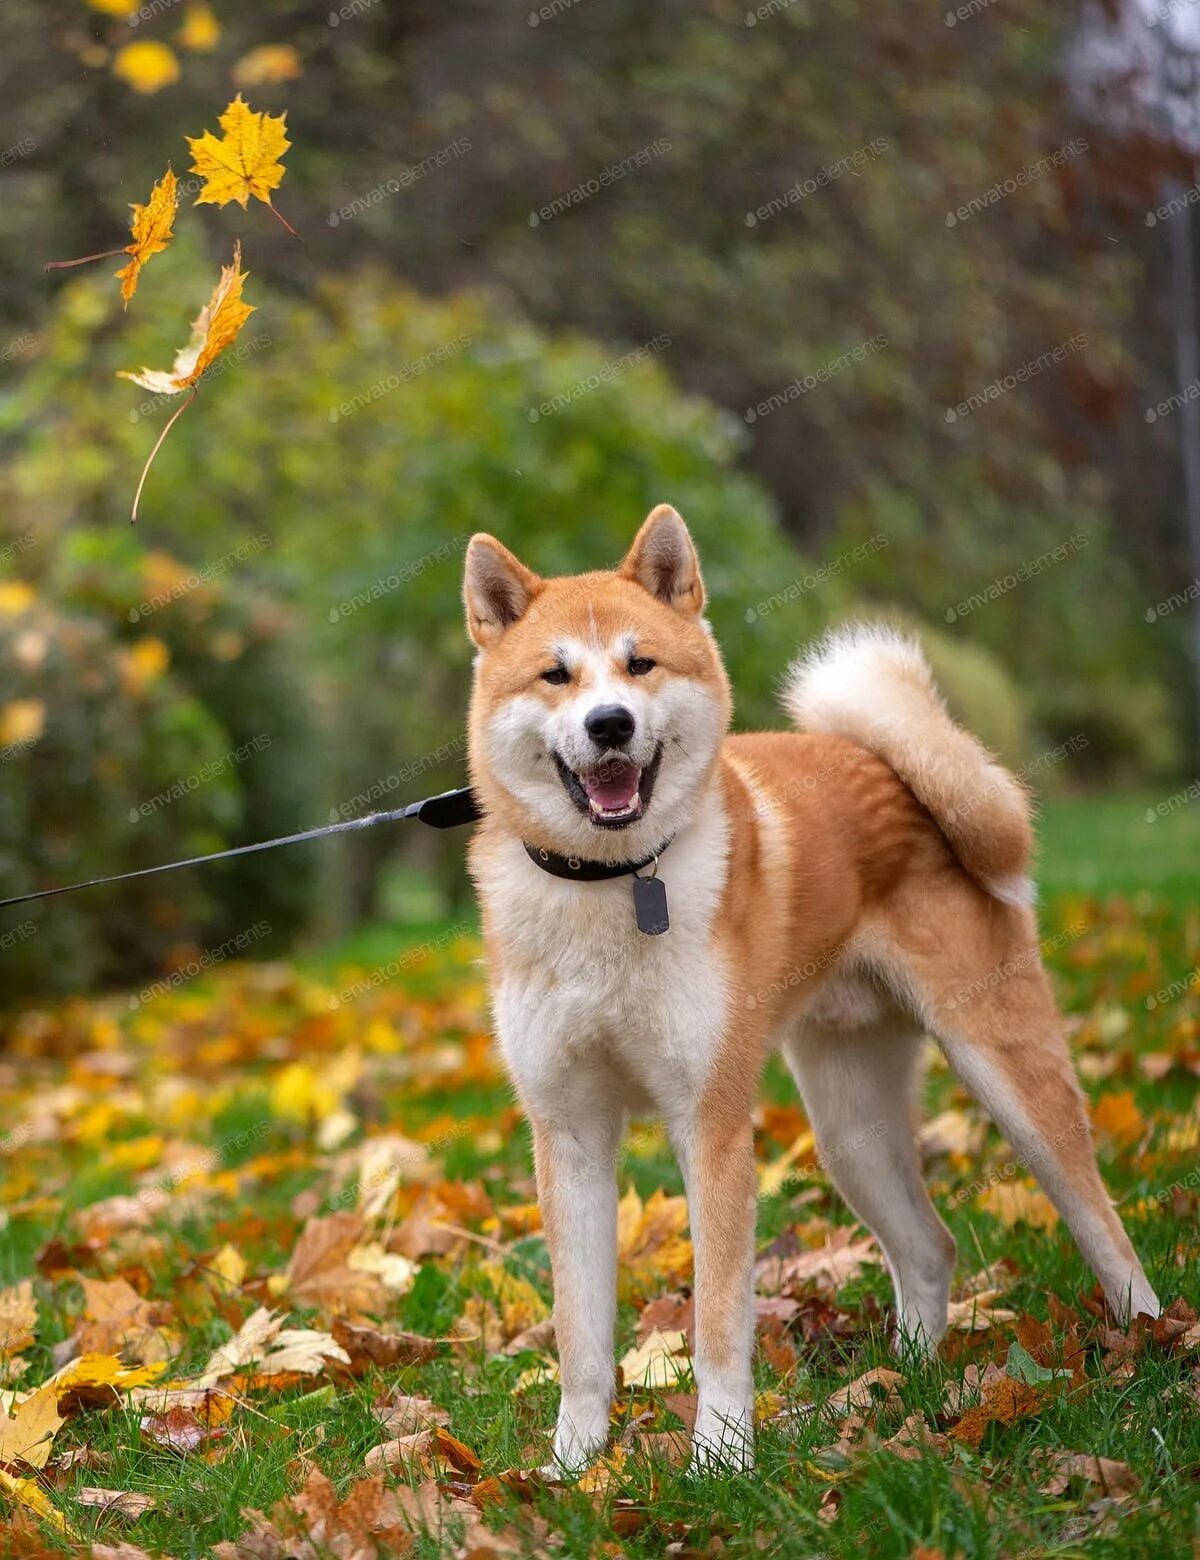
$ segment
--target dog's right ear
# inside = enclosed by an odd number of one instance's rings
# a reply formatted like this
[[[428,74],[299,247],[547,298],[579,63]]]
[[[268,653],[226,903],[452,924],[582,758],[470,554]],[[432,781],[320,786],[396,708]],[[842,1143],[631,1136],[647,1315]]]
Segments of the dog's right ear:
[[[471,538],[466,557],[463,592],[468,632],[473,642],[482,649],[492,645],[523,615],[530,603],[543,587],[543,581],[498,541],[487,533],[479,533]]]

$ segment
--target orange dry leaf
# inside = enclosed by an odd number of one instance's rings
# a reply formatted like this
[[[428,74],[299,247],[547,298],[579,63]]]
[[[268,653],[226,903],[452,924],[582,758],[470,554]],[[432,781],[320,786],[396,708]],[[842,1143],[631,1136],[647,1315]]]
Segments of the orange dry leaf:
[[[1051,1229],[1058,1223],[1058,1214],[1045,1194],[1028,1182],[1000,1182],[986,1189],[976,1200],[976,1206],[992,1215],[1009,1228],[1021,1223],[1031,1228]]]
[[[260,85],[277,84],[298,78],[303,72],[303,65],[295,48],[290,45],[266,44],[252,49],[237,62],[233,69],[234,80],[239,86],[250,87]]]
[[[177,179],[169,166],[162,179],[155,184],[146,205],[134,203],[132,207],[131,232],[132,241],[124,251],[133,257],[115,276],[122,282],[121,293],[126,306],[136,291],[141,270],[151,256],[165,250],[173,237],[173,225],[177,201]]]
[[[1136,1140],[1145,1131],[1145,1121],[1130,1091],[1106,1094],[1096,1101],[1092,1113],[1094,1125],[1098,1133],[1109,1138],[1118,1145],[1126,1145]]]
[[[245,209],[251,196],[271,206],[271,192],[280,185],[285,171],[280,160],[291,144],[286,137],[286,115],[274,116],[252,112],[239,93],[218,119],[225,136],[219,140],[207,130],[198,138],[187,138],[193,159],[191,170],[205,181],[195,204],[211,203],[223,206],[234,199]]]
[[[170,372],[144,368],[137,372],[120,371],[119,375],[155,393],[175,395],[195,386],[214,361],[234,341],[254,307],[242,301],[242,289],[248,274],[241,270],[241,247],[239,241],[235,246],[232,265],[223,268],[220,279],[208,303],[196,318],[188,344],[177,355]]]
[[[980,1403],[967,1411],[949,1431],[951,1437],[969,1446],[978,1448],[989,1425],[995,1423],[1006,1426],[1039,1412],[1043,1396],[1030,1384],[1005,1376],[986,1387]]]

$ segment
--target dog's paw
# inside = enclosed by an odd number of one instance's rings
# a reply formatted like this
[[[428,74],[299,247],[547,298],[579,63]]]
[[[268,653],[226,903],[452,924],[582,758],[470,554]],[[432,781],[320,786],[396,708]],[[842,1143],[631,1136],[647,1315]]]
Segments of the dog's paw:
[[[722,1404],[702,1404],[698,1412],[692,1440],[692,1452],[688,1467],[689,1473],[750,1473],[754,1467],[754,1453],[752,1403],[727,1402]]]
[[[561,1407],[557,1424],[552,1461],[539,1470],[544,1476],[562,1481],[577,1477],[603,1454],[609,1439],[609,1402],[607,1398],[602,1403],[574,1405]]]

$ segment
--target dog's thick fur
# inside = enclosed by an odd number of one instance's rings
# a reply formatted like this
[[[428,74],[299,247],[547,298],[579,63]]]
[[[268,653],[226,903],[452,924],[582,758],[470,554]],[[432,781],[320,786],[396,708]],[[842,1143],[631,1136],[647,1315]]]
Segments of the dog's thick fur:
[[[727,735],[732,703],[720,655],[703,616],[704,592],[692,539],[673,508],[652,512],[618,571],[542,580],[491,537],[476,535],[468,551],[464,592],[469,633],[478,648],[470,717],[470,775],[486,815],[470,850],[481,901],[499,1043],[534,1132],[539,1197],[553,1269],[562,1394],[554,1451],[557,1466],[577,1470],[605,1445],[613,1387],[617,1157],[627,1111],[663,1118],[685,1174],[696,1262],[697,1461],[752,1465],[752,1356],[756,1186],[752,1123],[761,1068],[771,1047],[783,1047],[833,1182],[881,1243],[895,1287],[898,1334],[929,1348],[943,1335],[956,1246],[925,1192],[913,1133],[913,1095],[923,1037],[931,1034],[1025,1159],[1065,1219],[1118,1317],[1158,1312],[1158,1302],[1099,1178],[1089,1125],[1040,953],[1029,876],[1031,820],[1023,789],[947,714],[917,643],[881,627],[847,628],[791,667],[784,702],[801,732]],[[665,936],[645,936],[635,927],[630,878],[575,883],[547,875],[529,859],[524,846],[615,864],[661,853],[672,923]],[[587,803],[609,761],[641,773],[638,796],[615,814]],[[584,724],[601,707],[627,713],[633,732],[615,758]]]

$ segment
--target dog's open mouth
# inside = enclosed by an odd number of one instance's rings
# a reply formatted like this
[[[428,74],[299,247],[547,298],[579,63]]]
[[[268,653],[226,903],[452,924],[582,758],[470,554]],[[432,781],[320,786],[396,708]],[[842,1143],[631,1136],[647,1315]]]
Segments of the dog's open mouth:
[[[591,768],[577,772],[570,768],[556,752],[554,758],[563,786],[574,803],[598,827],[620,828],[636,822],[643,816],[650,801],[662,756],[661,743],[644,769],[618,754],[607,755]]]

